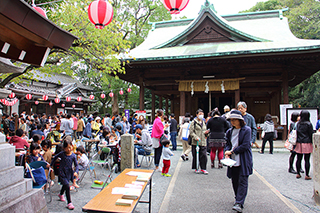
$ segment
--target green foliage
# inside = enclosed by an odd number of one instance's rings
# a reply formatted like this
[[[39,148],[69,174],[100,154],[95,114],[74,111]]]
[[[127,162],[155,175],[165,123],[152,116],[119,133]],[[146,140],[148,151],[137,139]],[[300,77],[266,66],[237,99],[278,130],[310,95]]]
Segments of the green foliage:
[[[281,0],[268,0],[270,1],[263,2],[259,2],[254,6],[251,8],[247,10],[241,11],[238,13],[252,12],[263,11],[272,10],[281,9],[285,6],[284,5]]]

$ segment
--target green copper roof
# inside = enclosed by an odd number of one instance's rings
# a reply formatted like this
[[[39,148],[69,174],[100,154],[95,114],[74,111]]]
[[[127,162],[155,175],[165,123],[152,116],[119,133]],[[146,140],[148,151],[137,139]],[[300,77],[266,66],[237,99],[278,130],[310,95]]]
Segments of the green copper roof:
[[[311,50],[316,51],[320,50],[320,40],[305,40],[296,38],[290,30],[287,18],[282,16],[282,12],[288,9],[269,11],[263,11],[251,13],[244,13],[221,16],[217,15],[212,5],[204,5],[196,19],[186,19],[152,23],[153,27],[145,41],[140,45],[134,49],[127,55],[123,56],[126,60],[135,61],[144,61],[167,60],[209,57],[232,56],[253,54],[270,53],[293,52],[307,50]],[[229,42],[219,43],[185,44],[184,41],[186,37],[191,31],[196,29],[207,16],[220,27],[229,32],[234,36],[245,38],[246,41]],[[135,60],[130,59],[135,57]]]

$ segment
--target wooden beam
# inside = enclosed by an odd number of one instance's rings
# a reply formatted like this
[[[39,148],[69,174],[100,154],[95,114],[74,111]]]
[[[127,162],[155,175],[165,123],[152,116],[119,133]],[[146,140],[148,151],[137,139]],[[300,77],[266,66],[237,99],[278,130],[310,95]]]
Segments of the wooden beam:
[[[140,92],[139,97],[139,108],[140,110],[144,110],[144,90],[143,77],[140,76],[139,79]]]
[[[283,103],[285,104],[289,104],[288,83],[288,70],[284,70],[283,73],[282,79],[283,79],[282,85],[283,93]]]

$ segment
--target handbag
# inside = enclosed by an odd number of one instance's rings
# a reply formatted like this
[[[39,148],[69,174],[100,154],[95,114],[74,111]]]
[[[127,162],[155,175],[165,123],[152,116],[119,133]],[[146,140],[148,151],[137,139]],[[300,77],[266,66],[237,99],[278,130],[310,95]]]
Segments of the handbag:
[[[274,130],[274,133],[273,138],[276,139],[278,138],[278,135],[277,130]]]
[[[189,133],[190,122],[187,129],[185,128],[182,129],[182,140],[188,141]]]
[[[36,186],[40,186],[46,183],[47,181],[47,180],[44,168],[42,167],[37,168],[35,169],[31,169],[29,165],[27,164],[26,178],[32,178],[32,179],[34,183],[33,185]]]
[[[288,149],[290,151],[294,150],[293,149],[293,145],[288,141],[290,140],[287,139],[284,145],[284,147]]]
[[[289,133],[288,140],[292,145],[296,145],[297,134],[296,129],[296,123],[292,131]]]

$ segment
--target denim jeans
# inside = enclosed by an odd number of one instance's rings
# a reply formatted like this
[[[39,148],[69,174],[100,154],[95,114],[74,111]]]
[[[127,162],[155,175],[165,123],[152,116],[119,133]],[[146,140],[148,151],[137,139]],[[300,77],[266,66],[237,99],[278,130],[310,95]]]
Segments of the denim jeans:
[[[177,149],[177,145],[176,140],[177,132],[173,131],[175,132],[170,132],[170,134],[172,145],[172,150],[176,150]]]

